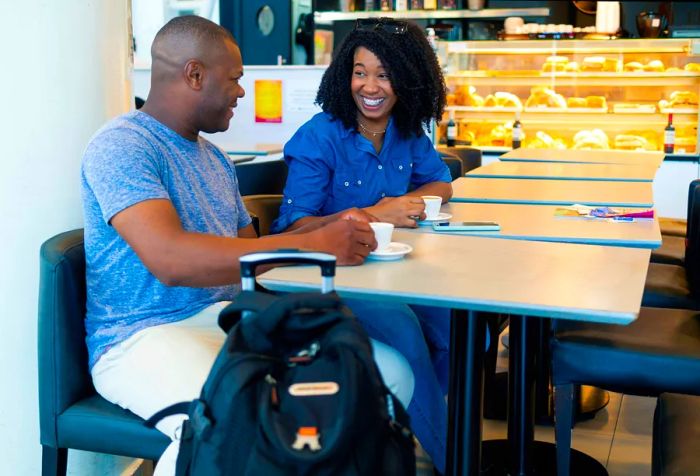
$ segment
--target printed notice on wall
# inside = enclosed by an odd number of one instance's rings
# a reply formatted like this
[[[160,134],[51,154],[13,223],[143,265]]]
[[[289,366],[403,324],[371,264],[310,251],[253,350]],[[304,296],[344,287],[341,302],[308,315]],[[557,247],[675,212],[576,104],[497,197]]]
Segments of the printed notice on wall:
[[[285,87],[285,98],[286,110],[291,112],[312,113],[320,112],[320,108],[314,104],[317,92],[318,84],[312,81],[296,80],[287,80]]]
[[[255,123],[282,123],[282,109],[283,105],[282,94],[282,80],[255,80]]]

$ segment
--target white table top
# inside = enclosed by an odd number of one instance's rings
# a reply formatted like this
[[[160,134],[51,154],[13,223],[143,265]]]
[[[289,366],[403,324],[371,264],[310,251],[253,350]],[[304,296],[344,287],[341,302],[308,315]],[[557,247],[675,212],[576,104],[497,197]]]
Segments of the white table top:
[[[341,296],[347,297],[389,300],[471,310],[622,324],[635,320],[639,311],[649,259],[650,251],[643,249],[513,240],[497,240],[479,237],[444,235],[396,230],[393,240],[410,244],[414,250],[399,261],[368,261],[361,266],[338,268],[335,280],[336,289]],[[318,267],[285,267],[273,269],[257,278],[263,285],[274,290],[299,291],[319,288],[320,274]]]
[[[500,157],[501,160],[512,161],[534,161],[557,162],[600,163],[621,164],[630,165],[634,164],[641,165],[650,165],[658,168],[665,158],[664,152],[651,152],[608,150],[575,150],[541,149],[519,148],[506,153]]]
[[[648,208],[653,206],[653,197],[652,184],[648,182],[614,182],[592,181],[550,180],[525,180],[474,178],[463,177],[452,182],[453,194],[451,201],[460,202],[562,205],[581,204],[595,206],[642,207]]]
[[[658,248],[662,241],[658,220],[637,220],[630,222],[555,216],[557,206],[535,205],[518,205],[494,203],[463,203],[451,202],[442,206],[441,211],[452,215],[451,221],[490,221],[498,223],[502,229],[498,232],[435,232],[431,226],[421,226],[411,231],[437,233],[447,233],[465,236],[485,236],[498,238],[602,245],[636,247],[652,249]]]
[[[502,178],[525,179],[548,179],[602,181],[633,181],[652,182],[659,168],[648,165],[629,165],[594,163],[530,162],[508,161],[496,161],[468,172],[467,176],[473,178]]]

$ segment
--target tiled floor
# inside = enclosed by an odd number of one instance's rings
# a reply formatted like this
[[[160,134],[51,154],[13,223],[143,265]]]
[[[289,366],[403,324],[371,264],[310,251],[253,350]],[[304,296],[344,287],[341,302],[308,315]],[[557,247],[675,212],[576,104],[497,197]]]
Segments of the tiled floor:
[[[656,399],[611,393],[609,403],[606,408],[598,412],[593,419],[575,424],[572,447],[595,458],[606,467],[610,476],[637,476],[651,473],[652,422]],[[483,436],[485,440],[505,437],[507,432],[506,421],[484,420]],[[536,426],[535,434],[536,440],[554,442],[554,431],[552,426]],[[423,453],[418,452],[418,476],[432,476],[432,469]],[[499,356],[498,368],[503,370],[507,367],[506,352],[501,346]]]

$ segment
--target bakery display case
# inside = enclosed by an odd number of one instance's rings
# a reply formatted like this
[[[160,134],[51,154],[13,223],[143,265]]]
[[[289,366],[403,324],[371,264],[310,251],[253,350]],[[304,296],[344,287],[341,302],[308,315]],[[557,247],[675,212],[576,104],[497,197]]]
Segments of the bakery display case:
[[[437,128],[437,141],[444,142],[448,115],[457,123],[457,145],[464,144],[499,153],[511,149],[513,122],[518,114],[522,127],[522,147],[543,148],[651,150],[663,151],[670,117],[675,131],[674,151],[666,156],[698,158],[698,94],[700,90],[700,39],[617,39],[612,40],[547,40],[439,42],[439,54],[448,88],[448,105],[443,123]]]

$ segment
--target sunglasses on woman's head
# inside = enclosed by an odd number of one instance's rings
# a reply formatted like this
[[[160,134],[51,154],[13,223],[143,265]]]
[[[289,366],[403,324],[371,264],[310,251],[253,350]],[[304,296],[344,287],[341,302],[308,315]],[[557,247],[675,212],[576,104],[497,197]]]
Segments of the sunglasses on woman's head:
[[[394,34],[402,34],[406,33],[408,26],[407,22],[384,17],[380,18],[371,18],[357,19],[355,25],[355,29],[358,30],[375,31],[380,30]]]

